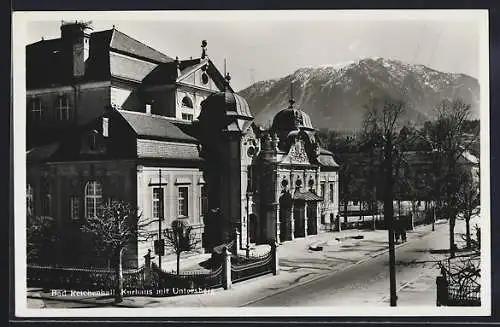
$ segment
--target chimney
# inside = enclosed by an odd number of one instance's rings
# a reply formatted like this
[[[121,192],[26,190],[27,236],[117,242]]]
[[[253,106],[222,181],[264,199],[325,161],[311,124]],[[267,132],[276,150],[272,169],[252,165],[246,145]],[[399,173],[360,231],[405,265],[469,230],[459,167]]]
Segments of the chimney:
[[[85,74],[85,62],[89,55],[90,32],[92,29],[90,26],[90,22],[65,22],[63,21],[61,26],[62,54],[63,52],[64,63],[68,74],[73,78],[82,78]]]

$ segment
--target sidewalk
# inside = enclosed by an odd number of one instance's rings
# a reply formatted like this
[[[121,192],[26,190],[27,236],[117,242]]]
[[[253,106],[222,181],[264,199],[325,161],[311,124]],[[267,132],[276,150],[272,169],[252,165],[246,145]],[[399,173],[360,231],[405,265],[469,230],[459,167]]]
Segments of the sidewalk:
[[[226,306],[235,307],[242,306],[285,289],[299,285],[320,277],[337,272],[384,253],[388,251],[388,234],[386,230],[369,231],[363,230],[347,230],[339,232],[327,232],[320,234],[285,242],[278,247],[278,254],[280,265],[280,272],[278,276],[268,275],[234,284],[231,290],[215,289],[202,294],[167,297],[144,297],[140,296],[126,297],[123,303],[117,306],[136,307],[155,307],[168,306],[185,307]],[[35,296],[43,297],[46,306],[51,307],[57,306],[68,307],[67,301],[75,301],[81,306],[105,306],[112,305],[112,298],[80,297],[62,298],[39,293]],[[431,225],[422,225],[407,233],[408,242],[422,237],[431,232]],[[203,254],[181,261],[181,269],[185,270],[198,266],[199,262],[206,260],[207,254]],[[250,253],[257,255],[266,250],[267,245],[254,247]],[[310,245],[323,246],[323,251],[313,251],[309,249]],[[436,223],[436,230],[447,226],[445,221],[440,221]],[[400,244],[395,247],[402,246],[407,243]],[[171,263],[175,266],[175,262]]]
[[[440,273],[440,272],[436,265],[428,264],[422,265],[420,276],[404,284],[399,288],[397,293],[398,301],[398,306],[435,306],[437,293],[436,284],[436,278]],[[455,233],[455,242],[459,249],[466,247],[466,242],[458,235],[465,234],[465,221],[460,219],[456,220]],[[472,237],[476,237],[471,229],[477,224],[480,225],[480,218],[476,216],[472,218],[470,222]],[[448,257],[448,253],[444,253],[440,255],[435,255],[435,259],[444,259]],[[389,300],[386,296],[381,302],[385,303],[389,303]]]

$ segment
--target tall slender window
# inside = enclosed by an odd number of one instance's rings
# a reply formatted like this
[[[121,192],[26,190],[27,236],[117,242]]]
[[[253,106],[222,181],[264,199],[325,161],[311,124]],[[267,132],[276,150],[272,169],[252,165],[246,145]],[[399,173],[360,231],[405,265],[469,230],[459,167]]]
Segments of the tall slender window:
[[[71,111],[69,100],[67,96],[60,96],[57,101],[56,109],[57,111],[58,119],[61,121],[69,121],[70,119],[70,109]]]
[[[334,184],[332,183],[329,184],[330,192],[330,202],[334,202]]]
[[[179,187],[178,190],[178,216],[185,217],[189,216],[188,215],[188,187]]]
[[[322,182],[320,184],[321,191],[321,195],[324,201],[325,197],[325,184],[326,183]]]
[[[200,214],[201,216],[205,216],[207,214],[208,210],[208,198],[207,193],[206,186],[202,185],[200,189],[201,196],[200,203]]]
[[[102,188],[101,184],[95,181],[89,181],[85,187],[85,214],[87,218],[98,216],[100,212],[100,207],[102,200]]]
[[[77,196],[71,196],[70,199],[70,218],[76,220],[80,218],[80,198]]]
[[[37,98],[35,98],[31,100],[30,107],[30,113],[31,121],[36,122],[38,122],[42,120],[43,114],[43,110],[42,103],[41,99]]]
[[[152,205],[152,217],[155,218],[159,219],[163,219],[163,205],[164,199],[163,192],[163,188],[158,187],[153,188]]]
[[[50,217],[51,215],[51,194],[44,194],[42,201],[42,215],[45,216]]]
[[[27,206],[27,215],[33,215],[34,213],[34,194],[32,186],[29,183],[27,186],[26,204]]]
[[[102,135],[105,137],[109,137],[109,119],[105,117],[103,118],[102,119]]]
[[[52,212],[51,211],[51,186],[49,180],[46,178],[42,178],[41,184],[41,188],[40,192],[41,196],[41,212],[42,216],[45,216],[50,217]]]

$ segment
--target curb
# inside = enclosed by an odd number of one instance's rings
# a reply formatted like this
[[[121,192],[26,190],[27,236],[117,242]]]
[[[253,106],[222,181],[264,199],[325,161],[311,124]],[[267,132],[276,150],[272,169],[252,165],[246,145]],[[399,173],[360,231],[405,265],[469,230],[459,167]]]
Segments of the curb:
[[[237,307],[243,307],[248,305],[259,301],[271,296],[283,293],[293,288],[307,284],[320,279],[328,277],[332,275],[349,269],[360,264],[389,252],[389,248],[386,248],[356,262],[345,267],[323,274],[321,274],[308,280],[291,285],[284,288],[274,293],[267,295],[261,297],[247,302],[243,304]],[[402,247],[409,244],[411,242],[407,242],[395,245],[395,249]],[[430,234],[433,231],[431,230],[421,234],[422,237]]]

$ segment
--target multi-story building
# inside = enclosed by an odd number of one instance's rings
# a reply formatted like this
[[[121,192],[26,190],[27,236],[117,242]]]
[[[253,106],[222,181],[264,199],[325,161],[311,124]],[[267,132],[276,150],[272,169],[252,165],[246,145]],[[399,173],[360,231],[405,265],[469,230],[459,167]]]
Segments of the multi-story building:
[[[92,33],[86,24],[76,22],[62,24],[60,39],[43,40],[27,46],[27,214],[55,217],[61,240],[54,258],[61,264],[96,264],[91,242],[82,235],[80,228],[87,217],[99,215],[101,205],[110,199],[124,200],[139,208],[143,219],[157,222],[150,225],[151,240],[133,242],[125,252],[125,266],[135,267],[142,264],[143,257],[158,237],[159,223],[165,231],[174,219],[184,219],[192,226],[204,249],[210,252],[213,246],[234,238],[238,230],[241,246],[275,239],[281,241],[318,233],[323,229],[324,217],[334,216],[338,210],[338,189],[337,166],[331,153],[320,148],[308,115],[292,105],[277,114],[270,130],[264,131],[254,124],[251,112],[246,101],[231,89],[229,74],[223,76],[207,56],[207,43],[202,41],[202,53],[199,58],[184,60],[174,59],[114,29]]]

